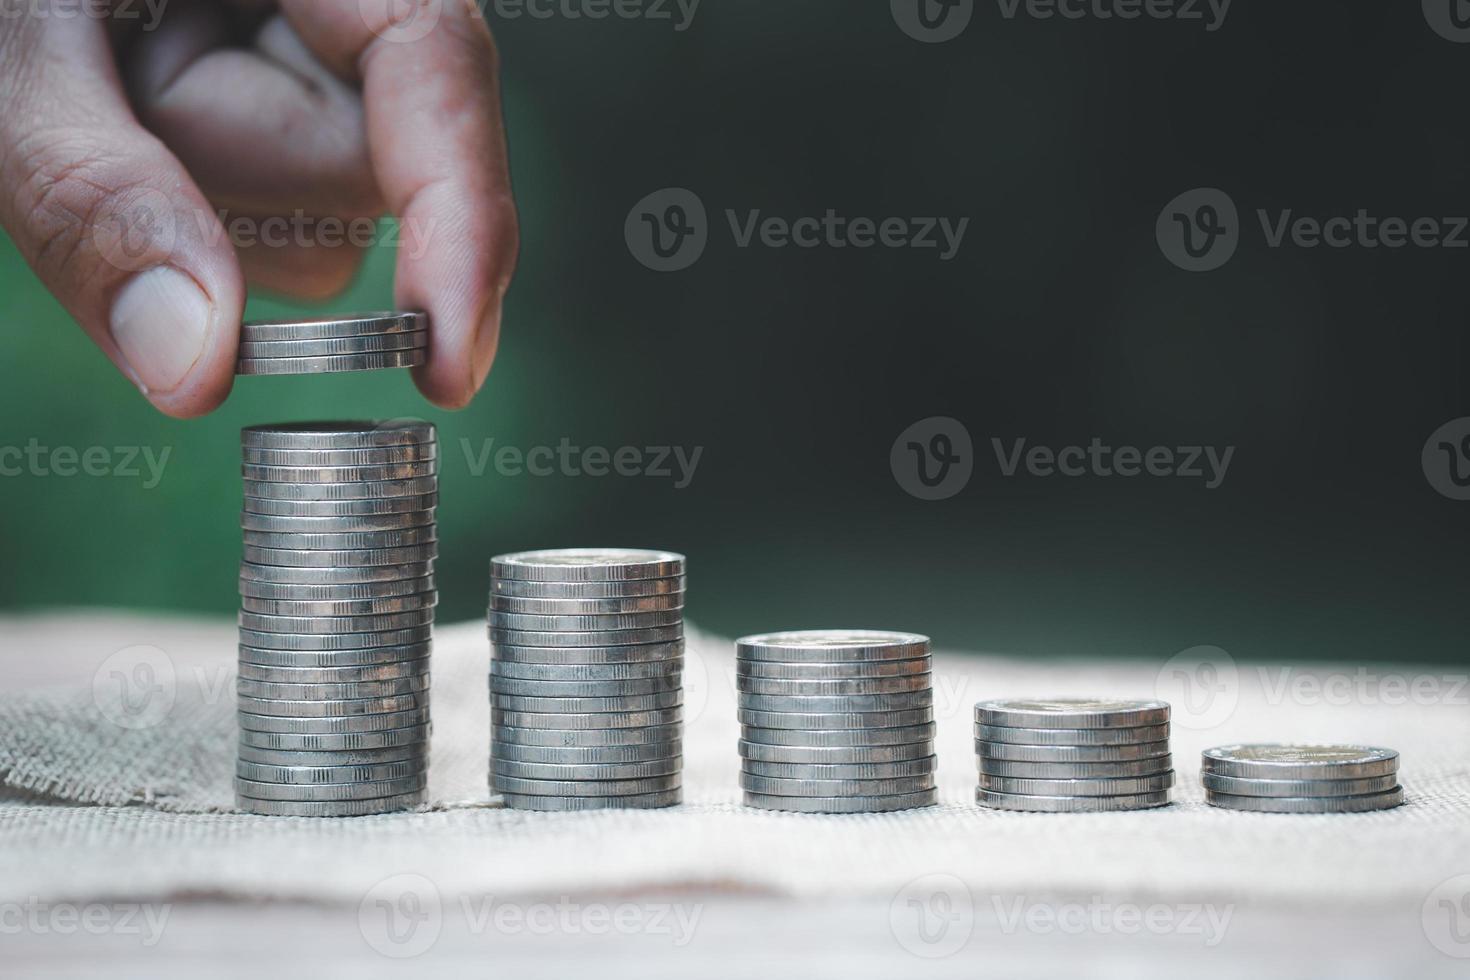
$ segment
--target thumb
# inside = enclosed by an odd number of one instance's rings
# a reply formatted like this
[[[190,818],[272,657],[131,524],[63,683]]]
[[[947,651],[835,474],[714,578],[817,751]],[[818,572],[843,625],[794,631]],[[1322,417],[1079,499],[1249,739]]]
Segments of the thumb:
[[[88,19],[24,18],[0,26],[0,182],[9,192],[0,196],[0,220],[38,276],[101,348],[162,412],[186,418],[213,410],[228,394],[233,381],[239,324],[245,299],[243,279],[233,246],[206,199],[179,161],[136,121],[123,93],[103,27]]]

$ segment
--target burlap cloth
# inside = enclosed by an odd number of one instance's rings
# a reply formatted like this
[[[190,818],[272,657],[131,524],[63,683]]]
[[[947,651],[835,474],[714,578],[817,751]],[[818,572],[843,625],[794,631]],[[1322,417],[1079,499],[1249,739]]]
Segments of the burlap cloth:
[[[0,904],[121,900],[198,906],[184,945],[193,957],[238,947],[217,971],[250,973],[285,947],[240,940],[290,907],[292,924],[357,911],[383,879],[408,873],[431,881],[448,907],[469,896],[682,896],[705,910],[697,940],[658,955],[641,947],[617,969],[587,936],[537,946],[498,937],[505,964],[650,975],[864,975],[1046,976],[1065,968],[1132,976],[1177,971],[1226,976],[1266,963],[1276,975],[1470,976],[1470,920],[1470,896],[1458,910],[1455,876],[1470,875],[1470,709],[1445,670],[1438,701],[1353,697],[1341,705],[1281,696],[1280,675],[1242,666],[1235,709],[1212,730],[1175,729],[1176,803],[1163,810],[1109,815],[1026,815],[975,806],[970,705],[984,697],[1072,693],[1154,697],[1160,663],[1032,663],[1013,658],[940,654],[936,660],[942,805],[882,816],[799,816],[745,809],[738,801],[733,653],[728,643],[693,631],[688,651],[685,806],[659,811],[535,814],[501,810],[486,790],[488,727],[483,624],[442,627],[435,636],[432,807],[422,813],[344,820],[277,819],[232,814],[234,628],[229,624],[76,613],[0,621]],[[1202,804],[1197,753],[1209,745],[1252,740],[1346,740],[1399,748],[1409,804],[1388,813],[1341,816],[1274,816],[1225,812]],[[1069,931],[1005,923],[1012,896],[1031,903],[1210,905],[1233,916],[1224,940],[1207,945],[1185,929],[1131,936],[1101,926]],[[899,920],[917,890],[939,913],[962,891],[968,942],[953,956],[905,940]],[[323,928],[312,936],[328,962],[387,976],[395,964],[363,946],[362,936]],[[12,948],[39,974],[71,975],[76,944],[21,934]],[[477,961],[485,940],[446,931],[435,950],[412,969]],[[150,950],[149,976],[165,974],[160,949]],[[108,952],[110,969],[126,973],[129,956]],[[154,693],[140,724],[138,690]],[[1318,667],[1293,678],[1331,675]]]

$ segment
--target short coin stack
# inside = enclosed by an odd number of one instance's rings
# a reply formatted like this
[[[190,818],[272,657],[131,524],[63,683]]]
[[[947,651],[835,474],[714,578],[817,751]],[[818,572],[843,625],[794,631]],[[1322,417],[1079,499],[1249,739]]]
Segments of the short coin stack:
[[[929,638],[917,634],[854,630],[811,630],[751,636],[737,640],[737,675],[742,765],[741,784],[746,805],[765,809],[817,813],[878,813],[932,805],[936,802],[932,670]]]
[[[1388,809],[1402,804],[1404,793],[1398,782],[1399,754],[1393,750],[1352,745],[1294,745],[1262,744],[1228,746],[1206,750],[1202,755],[1202,780],[1208,804],[1222,808],[1271,813],[1348,813]]]
[[[975,743],[979,781],[975,801],[989,808],[1041,812],[1096,812],[1144,809],[1166,805],[1175,779],[1169,745],[1170,706],[1166,702],[1101,699],[1008,699],[979,702],[975,707]]]
[[[256,814],[335,817],[383,813],[414,807],[423,801],[428,765],[430,636],[437,595],[433,571],[436,556],[437,454],[434,427],[427,423],[309,423],[251,428],[242,432],[245,483],[238,692],[240,735],[236,788],[239,809]]]
[[[237,367],[237,375],[292,375],[338,373],[418,366],[427,362],[428,318],[424,313],[375,313],[349,318],[245,323],[242,327]]]
[[[671,806],[682,802],[682,736],[685,558],[670,552],[616,549],[565,549],[502,555],[492,560],[488,629],[491,642],[490,687],[492,707],[491,786],[509,808],[557,811]]]

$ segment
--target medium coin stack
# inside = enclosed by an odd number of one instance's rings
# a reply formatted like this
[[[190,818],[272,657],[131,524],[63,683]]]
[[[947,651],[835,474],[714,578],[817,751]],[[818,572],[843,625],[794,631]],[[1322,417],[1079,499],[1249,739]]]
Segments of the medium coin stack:
[[[742,762],[741,784],[746,805],[764,809],[816,813],[878,813],[936,804],[932,668],[929,638],[917,634],[854,630],[811,630],[748,636],[737,641],[737,685],[742,736],[739,746]]]
[[[1222,808],[1271,813],[1348,813],[1388,809],[1402,804],[1405,795],[1398,782],[1399,754],[1393,750],[1353,745],[1294,745],[1260,744],[1227,746],[1206,750],[1202,755],[1202,780],[1208,804]]]
[[[554,811],[671,806],[682,802],[683,611],[686,581],[684,556],[667,552],[617,549],[566,549],[503,555],[492,560],[488,627],[492,652],[489,680],[492,712],[491,786],[509,808]]]
[[[422,313],[377,313],[342,319],[316,319],[246,323],[242,326],[237,375],[291,375],[337,373],[417,366],[427,362],[428,316]]]
[[[240,735],[236,788],[239,809],[256,814],[334,817],[384,813],[414,807],[423,801],[428,766],[430,634],[437,597],[434,574],[436,553],[437,455],[434,427],[427,423],[346,422],[258,427],[243,430],[244,495],[238,695]]]
[[[1006,700],[983,701],[974,706],[975,742],[979,779],[975,800],[983,806],[1005,810],[1045,812],[1095,812],[1143,809],[1167,805],[1174,778],[1169,742],[1170,707],[1166,702],[1099,699]]]

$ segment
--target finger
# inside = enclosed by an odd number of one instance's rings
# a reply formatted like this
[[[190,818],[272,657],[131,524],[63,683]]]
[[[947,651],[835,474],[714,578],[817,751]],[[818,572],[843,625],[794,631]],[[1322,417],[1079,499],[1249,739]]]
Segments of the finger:
[[[203,195],[178,160],[138,124],[125,100],[103,26],[87,18],[21,18],[0,22],[0,187],[0,220],[38,276],[96,342],[162,411],[183,417],[206,413],[227,397],[233,379],[238,327],[246,293],[234,251]]]
[[[432,321],[430,363],[415,372],[420,387],[433,402],[448,408],[464,407],[484,382],[498,345],[503,300],[514,270],[518,245],[517,219],[511,191],[498,85],[498,58],[488,28],[470,0],[419,0],[391,5],[385,0],[283,0],[282,10],[307,46],[342,77],[362,80],[369,146],[378,187],[403,227],[403,246],[397,255],[396,302],[402,308],[426,309]],[[390,8],[417,12],[409,22],[389,20]]]
[[[319,301],[337,296],[350,286],[366,254],[366,243],[372,240],[377,225],[370,219],[360,219],[362,228],[355,221],[351,227],[337,218],[301,220],[300,215],[255,217],[230,215],[226,217],[226,227],[235,243],[246,280],[250,285],[297,299]]]
[[[229,11],[213,4],[190,4],[170,13],[158,29],[138,37],[125,62],[129,89],[141,121],[176,153],[212,200],[230,208],[279,214],[302,207],[313,213],[352,216],[380,214],[384,207],[370,167],[361,100],[356,90],[322,66],[281,16],[269,17],[254,36],[254,47],[237,47],[237,26]]]

